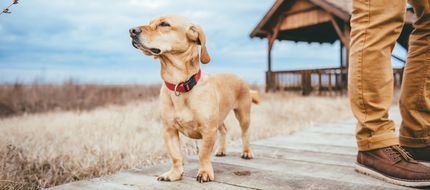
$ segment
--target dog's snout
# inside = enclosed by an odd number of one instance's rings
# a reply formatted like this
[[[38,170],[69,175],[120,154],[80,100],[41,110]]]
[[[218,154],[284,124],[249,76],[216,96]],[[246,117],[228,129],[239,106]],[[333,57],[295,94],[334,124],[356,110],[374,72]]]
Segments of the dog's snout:
[[[142,32],[140,28],[141,27],[136,27],[129,29],[129,31],[131,36],[136,36]]]

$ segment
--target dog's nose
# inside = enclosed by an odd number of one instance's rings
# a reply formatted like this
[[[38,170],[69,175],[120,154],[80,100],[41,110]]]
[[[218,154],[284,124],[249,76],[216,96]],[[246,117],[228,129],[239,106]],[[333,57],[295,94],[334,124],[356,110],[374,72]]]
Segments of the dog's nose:
[[[131,36],[136,36],[142,32],[140,28],[141,27],[136,27],[129,29],[129,32]]]

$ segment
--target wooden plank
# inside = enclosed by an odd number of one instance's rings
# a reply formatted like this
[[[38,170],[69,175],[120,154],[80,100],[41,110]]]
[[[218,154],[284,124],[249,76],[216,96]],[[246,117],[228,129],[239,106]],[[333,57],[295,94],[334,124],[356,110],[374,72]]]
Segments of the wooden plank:
[[[290,142],[300,143],[313,144],[326,145],[343,146],[356,148],[356,144],[355,139],[353,135],[338,134],[328,133],[324,134],[320,133],[314,133],[308,132],[306,133],[299,133],[291,135],[287,137],[276,137],[269,139],[271,140],[284,141],[285,143]]]
[[[336,168],[335,173],[329,172],[326,167],[332,168],[333,164],[322,164],[310,162],[296,161],[283,157],[278,157],[274,159],[257,157],[252,160],[244,160],[240,158],[238,153],[233,156],[221,157],[213,157],[213,165],[215,173],[215,181],[208,183],[201,184],[195,181],[194,177],[198,170],[198,160],[197,156],[191,156],[188,160],[184,167],[185,168],[183,180],[175,182],[161,182],[156,180],[156,175],[160,174],[168,170],[169,165],[167,164],[125,172],[92,180],[83,181],[60,186],[52,189],[64,189],[68,190],[83,189],[171,189],[266,189],[359,189],[368,188],[372,189],[376,188],[385,189],[402,189],[398,187],[390,185],[363,175],[356,174],[351,168],[345,167],[340,167]],[[344,181],[346,173],[354,175],[349,178],[355,178],[355,180]],[[339,160],[339,157],[335,157],[327,160]],[[257,148],[254,150],[259,153],[260,149]],[[319,157],[318,154],[313,157]],[[245,175],[239,174],[245,173]],[[265,165],[265,167],[260,166]]]
[[[356,152],[354,133],[355,120],[351,119],[342,122],[319,124],[287,136],[282,136],[256,141],[251,144],[254,154],[254,160],[245,160],[240,158],[241,146],[235,146],[228,148],[226,157],[213,157],[212,161],[215,173],[215,181],[208,183],[200,184],[194,180],[198,170],[198,156],[185,156],[184,175],[182,181],[170,182],[161,182],[156,180],[156,176],[168,171],[170,164],[164,164],[132,170],[98,178],[71,183],[55,187],[50,189],[76,190],[81,189],[105,189],[109,190],[118,189],[132,190],[139,189],[215,189],[223,190],[228,189],[408,189],[408,188],[389,184],[384,182],[355,172],[354,167]],[[398,107],[393,107],[390,112],[394,120],[398,121],[400,116]]]
[[[198,164],[195,160],[186,164],[185,171],[188,174],[183,176],[182,180],[175,182],[165,182],[157,181],[156,176],[167,171],[170,167],[169,164],[165,164],[141,169],[118,173],[110,176],[106,176],[90,180],[81,181],[58,186],[50,189],[57,190],[78,190],[82,189],[89,190],[113,190],[122,189],[126,190],[149,189],[159,190],[168,189],[176,189],[180,190],[193,188],[194,189],[222,190],[229,189],[239,190],[248,189],[253,189],[255,188],[242,187],[239,185],[232,185],[220,182],[214,182],[201,184],[196,181],[194,176],[198,168]]]
[[[258,141],[251,144],[259,145],[275,147],[285,148],[297,150],[302,150],[318,152],[323,152],[337,154],[343,154],[356,155],[357,151],[357,148],[349,146],[321,144],[312,143],[308,142],[311,141],[310,139],[302,140],[302,142],[296,142],[278,137],[279,138],[273,138],[265,140]],[[304,141],[309,141],[307,142],[303,142]]]
[[[287,176],[306,177],[331,181],[336,181],[339,183],[347,183],[354,184],[353,187],[366,186],[373,186],[373,188],[392,189],[408,189],[398,186],[389,184],[379,180],[355,172],[353,168],[349,166],[348,167],[344,166],[324,164],[302,161],[262,158],[256,157],[251,160],[244,160],[237,156],[233,157],[217,158],[213,158],[214,168],[220,166],[217,163],[234,165],[234,168],[246,167],[261,171],[268,171],[273,172],[268,178],[269,178],[275,173],[280,173],[284,180]],[[328,189],[336,189],[333,183],[329,185],[334,187],[333,188],[325,187]],[[216,180],[222,179],[223,175],[221,175]],[[259,181],[265,181],[267,178],[263,178]],[[288,184],[284,184],[285,187],[288,187]],[[320,185],[324,185],[324,183],[319,183]],[[309,183],[312,180],[308,180]]]
[[[253,144],[252,149],[254,156],[260,158],[266,158],[286,160],[301,161],[324,164],[333,165],[348,166],[353,167],[354,165],[355,155],[347,154],[340,154],[323,152],[294,149],[274,147]],[[241,157],[241,147],[236,146],[228,149],[227,152],[228,157]]]
[[[280,189],[284,190],[297,189],[355,189],[376,189],[374,188],[383,189],[402,189],[391,186],[381,186],[380,183],[370,184],[360,184],[327,179],[310,176],[303,176],[288,172],[290,173],[268,170],[264,170],[242,166],[235,165],[215,162],[214,166],[216,174],[216,180],[225,184],[234,184],[242,186],[251,187],[257,189]],[[242,172],[250,175],[240,176],[233,174],[236,172]],[[246,162],[243,159],[242,162]]]
[[[272,71],[275,73],[300,73],[306,71],[313,72],[311,73],[324,72],[336,70],[335,71],[340,69],[338,67],[334,67],[332,68],[327,68],[311,69],[302,69],[294,70]]]
[[[138,190],[138,188],[132,185],[126,185],[108,181],[102,180],[99,178],[95,178],[97,179],[78,181],[79,182],[70,183],[50,188],[48,189],[53,190],[78,190],[82,189],[89,190],[119,190],[117,189],[126,190]]]
[[[304,0],[296,0],[292,5],[290,9],[285,13],[283,14],[288,15],[289,15],[306,11],[313,8],[317,8],[318,7],[314,4],[309,2],[310,1]]]
[[[285,17],[284,19],[280,21],[280,29],[281,31],[294,29],[306,27],[322,23],[329,22],[330,22],[330,17],[328,13],[320,9],[314,9],[308,11],[286,16]]]
[[[327,126],[323,125],[325,126],[315,126],[307,128],[300,132],[309,132],[327,134],[342,134],[350,136],[352,138],[356,138],[353,136],[355,136],[354,132],[355,130],[355,126],[353,127],[345,127],[339,128],[332,126]]]

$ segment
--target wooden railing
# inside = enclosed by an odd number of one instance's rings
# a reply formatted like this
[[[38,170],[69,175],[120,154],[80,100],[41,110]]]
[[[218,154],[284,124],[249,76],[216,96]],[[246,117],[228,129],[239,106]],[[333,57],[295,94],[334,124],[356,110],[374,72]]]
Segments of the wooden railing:
[[[304,95],[308,95],[316,91],[320,95],[328,95],[345,94],[347,89],[347,70],[338,68],[325,68],[323,69],[293,70],[281,71],[272,71],[270,75],[267,71],[266,74],[266,91],[300,91]],[[395,87],[400,87],[402,78],[402,69],[396,68],[394,70],[393,68],[394,84]]]

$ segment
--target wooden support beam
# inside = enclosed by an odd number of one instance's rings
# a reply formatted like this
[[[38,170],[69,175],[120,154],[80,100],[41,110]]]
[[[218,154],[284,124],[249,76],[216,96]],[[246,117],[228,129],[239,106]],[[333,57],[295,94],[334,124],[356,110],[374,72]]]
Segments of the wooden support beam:
[[[349,24],[350,23],[345,23],[344,26],[344,30],[343,34],[345,37],[347,41],[347,44],[345,46],[345,50],[346,58],[345,63],[346,73],[348,73],[349,67],[349,58],[350,42],[350,29],[351,31]]]
[[[307,71],[301,73],[302,77],[302,84],[301,82],[302,88],[302,95],[306,96],[311,94],[312,90],[311,72]]]
[[[343,44],[343,45],[347,46],[348,42],[349,43],[345,36],[344,32],[341,29],[335,19],[333,15],[330,14],[330,20],[339,38]]]
[[[345,53],[345,58],[344,67],[341,71],[342,75],[342,88],[343,89],[347,90],[348,86],[348,79],[349,63],[349,59],[350,41],[350,28],[349,23],[345,22],[343,26],[343,31],[342,36],[343,34],[344,38],[346,41],[344,45]],[[342,90],[342,94],[344,91]],[[345,92],[346,94],[346,91]]]
[[[318,87],[319,93],[319,95],[322,95],[322,81],[321,72],[318,72],[318,81],[319,89]]]
[[[272,37],[270,34],[268,37],[268,48],[267,63],[266,86],[266,92],[270,91],[272,88],[272,82],[271,78],[272,74],[271,57],[271,53],[273,45]]]
[[[274,79],[272,75],[272,63],[271,54],[274,43],[278,36],[278,34],[280,30],[280,22],[283,17],[280,17],[278,22],[275,26],[272,34],[268,36],[268,57],[267,59],[268,63],[266,85],[266,92],[273,90]]]
[[[330,73],[332,72],[328,73],[328,90],[331,96],[332,94],[332,73]]]
[[[266,88],[266,92],[271,91],[273,90],[273,86],[274,80],[273,82],[272,67],[272,55],[271,55],[274,42],[276,38],[272,37],[274,35],[270,35],[268,39],[268,61],[267,76],[267,80],[266,84],[267,84]]]
[[[339,49],[340,63],[340,68],[342,69],[344,66],[343,55],[343,51],[344,47],[343,49],[343,43],[341,42],[338,44],[340,45]]]

